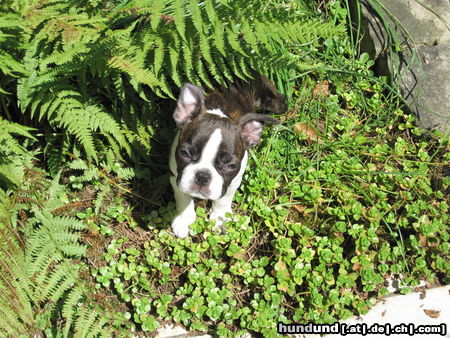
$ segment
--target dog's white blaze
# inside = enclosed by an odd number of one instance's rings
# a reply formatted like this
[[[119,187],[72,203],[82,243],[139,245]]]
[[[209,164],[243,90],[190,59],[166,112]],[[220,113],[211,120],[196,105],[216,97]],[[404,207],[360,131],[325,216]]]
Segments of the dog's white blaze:
[[[222,140],[222,133],[220,128],[216,128],[210,136],[202,151],[199,162],[187,165],[183,170],[179,186],[182,191],[190,195],[198,198],[215,200],[221,197],[223,184],[224,182],[222,176],[217,171],[214,166],[214,162]],[[207,196],[196,191],[192,191],[191,187],[195,185],[195,173],[200,170],[207,170],[211,175],[211,181],[209,187],[209,193]]]
[[[211,114],[219,116],[223,118],[228,118],[228,116],[219,109],[210,109],[212,110],[207,110],[208,113]]]

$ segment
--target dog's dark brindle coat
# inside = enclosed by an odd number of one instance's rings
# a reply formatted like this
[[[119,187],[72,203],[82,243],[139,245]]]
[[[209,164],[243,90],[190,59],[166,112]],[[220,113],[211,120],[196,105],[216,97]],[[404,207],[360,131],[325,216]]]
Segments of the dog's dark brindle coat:
[[[287,108],[285,96],[279,93],[277,89],[268,77],[253,71],[252,76],[255,78],[249,82],[237,81],[226,88],[224,87],[207,94],[205,101],[206,109],[219,109],[233,120],[238,120],[243,116],[250,113],[255,113],[259,110],[264,110],[276,114],[281,114],[285,112]]]

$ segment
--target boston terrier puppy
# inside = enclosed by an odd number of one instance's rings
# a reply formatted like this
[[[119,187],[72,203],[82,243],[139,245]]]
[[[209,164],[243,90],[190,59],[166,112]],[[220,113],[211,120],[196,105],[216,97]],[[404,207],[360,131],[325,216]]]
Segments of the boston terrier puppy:
[[[196,219],[194,198],[213,200],[210,219],[216,221],[216,229],[222,229],[227,219],[226,214],[232,212],[231,206],[234,195],[241,182],[248,158],[247,149],[259,143],[263,129],[263,123],[278,124],[279,121],[266,115],[256,113],[256,109],[264,109],[277,113],[283,113],[286,109],[285,97],[278,93],[270,80],[260,75],[248,85],[240,84],[230,87],[226,90],[213,92],[205,98],[203,89],[188,82],[182,87],[173,116],[178,128],[171,150],[169,167],[171,175],[170,180],[174,192],[178,214],[172,221],[172,230],[176,236],[183,238],[189,234],[189,227]],[[261,84],[261,78],[269,82]]]

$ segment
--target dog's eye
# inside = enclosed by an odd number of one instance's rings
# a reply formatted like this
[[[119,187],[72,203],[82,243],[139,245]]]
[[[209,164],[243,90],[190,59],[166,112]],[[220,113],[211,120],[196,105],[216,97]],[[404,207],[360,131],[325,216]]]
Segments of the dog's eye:
[[[191,158],[191,154],[187,151],[182,149],[180,151],[179,149],[179,154],[182,158],[186,159],[190,159]]]
[[[226,169],[231,170],[233,170],[237,168],[237,165],[232,163],[233,164],[230,164],[226,165]]]
[[[231,162],[232,161],[232,157],[228,153],[224,152],[220,152],[218,156],[217,161],[222,164],[227,164]]]

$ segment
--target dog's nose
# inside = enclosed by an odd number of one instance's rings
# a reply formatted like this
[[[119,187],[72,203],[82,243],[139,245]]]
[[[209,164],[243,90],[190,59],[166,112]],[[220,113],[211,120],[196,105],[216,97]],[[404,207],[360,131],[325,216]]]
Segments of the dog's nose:
[[[205,186],[209,184],[212,178],[210,173],[211,172],[202,170],[203,171],[197,171],[195,175],[195,182],[200,186]]]

